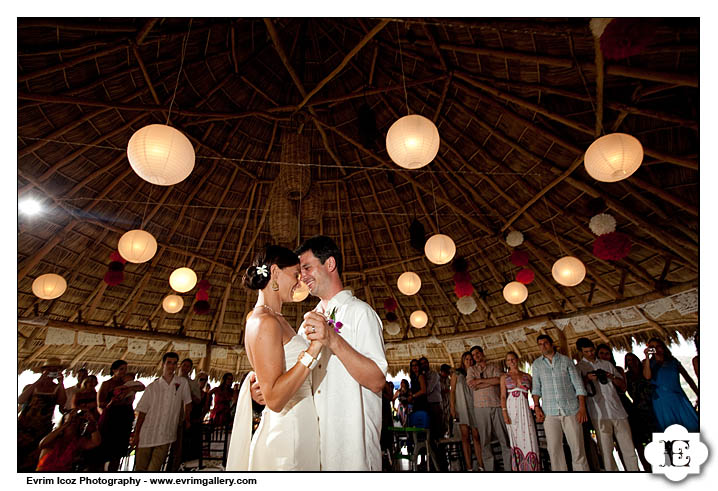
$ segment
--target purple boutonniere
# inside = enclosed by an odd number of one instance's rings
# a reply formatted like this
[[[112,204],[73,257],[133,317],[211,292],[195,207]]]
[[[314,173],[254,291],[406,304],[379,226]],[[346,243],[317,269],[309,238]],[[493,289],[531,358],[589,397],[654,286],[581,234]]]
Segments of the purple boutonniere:
[[[337,307],[335,307],[330,313],[329,315],[328,324],[333,327],[333,328],[336,333],[340,333],[340,329],[342,328],[343,324],[341,321],[336,320],[336,315]]]

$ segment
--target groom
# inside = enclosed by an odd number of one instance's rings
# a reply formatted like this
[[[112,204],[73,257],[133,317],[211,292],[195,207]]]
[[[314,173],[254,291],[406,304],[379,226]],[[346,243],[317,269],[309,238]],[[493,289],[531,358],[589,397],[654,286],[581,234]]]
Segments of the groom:
[[[296,252],[300,258],[302,280],[313,295],[319,297],[320,302],[314,310],[305,314],[299,334],[309,340],[320,340],[324,346],[312,374],[312,386],[320,431],[321,471],[381,471],[382,464],[380,442],[381,420],[381,391],[384,385],[387,368],[380,318],[368,304],[354,296],[350,290],[344,290],[341,277],[343,263],[341,252],[333,240],[325,236],[315,236],[303,243]],[[326,321],[331,318],[338,327],[338,332]],[[252,390],[255,401],[256,388],[256,383]]]

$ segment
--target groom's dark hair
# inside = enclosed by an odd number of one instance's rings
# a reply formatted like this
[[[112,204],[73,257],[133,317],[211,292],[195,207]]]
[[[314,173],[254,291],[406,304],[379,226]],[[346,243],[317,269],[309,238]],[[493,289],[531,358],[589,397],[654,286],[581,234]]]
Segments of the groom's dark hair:
[[[298,256],[310,250],[320,261],[322,265],[330,257],[334,257],[339,275],[341,275],[343,270],[343,259],[340,250],[334,241],[329,237],[321,235],[317,235],[305,241],[295,252]]]

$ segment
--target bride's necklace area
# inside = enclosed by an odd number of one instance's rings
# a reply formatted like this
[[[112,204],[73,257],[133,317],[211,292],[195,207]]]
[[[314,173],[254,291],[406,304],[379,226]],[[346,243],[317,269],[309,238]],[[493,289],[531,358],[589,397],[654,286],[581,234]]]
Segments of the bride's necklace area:
[[[254,308],[255,310],[262,307],[267,309],[268,310],[273,314],[278,316],[283,317],[283,315],[284,314],[275,312],[272,308],[265,304],[262,305]]]

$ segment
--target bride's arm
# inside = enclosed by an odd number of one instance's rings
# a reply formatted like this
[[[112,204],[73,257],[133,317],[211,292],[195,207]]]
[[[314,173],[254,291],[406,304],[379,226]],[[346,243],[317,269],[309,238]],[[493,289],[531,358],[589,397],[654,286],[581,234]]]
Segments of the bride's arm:
[[[264,317],[259,322],[248,329],[246,337],[247,346],[252,354],[252,359],[257,378],[267,407],[274,412],[279,412],[300,387],[311,371],[297,360],[286,372],[283,372],[284,350],[283,346],[282,329],[277,320],[269,316]],[[313,341],[307,351],[315,359],[321,350],[321,344]]]

